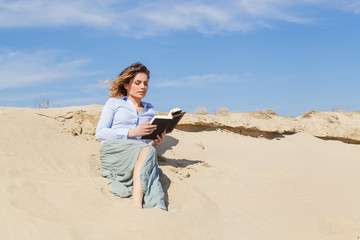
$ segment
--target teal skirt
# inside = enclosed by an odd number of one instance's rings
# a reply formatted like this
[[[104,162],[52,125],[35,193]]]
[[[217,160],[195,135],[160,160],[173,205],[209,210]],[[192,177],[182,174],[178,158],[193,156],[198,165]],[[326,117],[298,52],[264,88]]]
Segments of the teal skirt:
[[[103,142],[100,153],[101,174],[108,179],[111,188],[111,192],[121,197],[128,197],[132,196],[133,190],[133,171],[140,152],[143,147],[150,146],[147,144],[138,140],[124,139],[115,139]],[[164,210],[167,210],[164,199],[164,194],[163,189],[159,180],[159,173],[156,149],[151,146],[141,168],[140,173],[140,180],[144,196],[143,207],[146,208],[157,206]]]

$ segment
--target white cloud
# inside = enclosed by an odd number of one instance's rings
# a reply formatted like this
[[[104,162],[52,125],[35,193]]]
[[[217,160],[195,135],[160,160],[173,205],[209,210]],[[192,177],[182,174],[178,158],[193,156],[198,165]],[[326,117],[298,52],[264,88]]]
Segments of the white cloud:
[[[360,1],[345,1],[345,4],[343,1],[344,7],[344,9],[348,11],[353,12],[356,14],[359,14],[360,12]]]
[[[107,14],[106,4],[105,6],[100,4],[95,1],[91,3],[84,1],[74,1],[34,0],[19,0],[17,1],[0,1],[0,27],[16,27],[39,26],[68,25],[79,25],[83,24],[96,25],[109,25],[111,20]]]
[[[12,1],[0,0],[0,27],[4,28],[19,27],[73,25],[83,25],[118,31],[121,35],[140,37],[165,34],[171,31],[175,31],[193,29],[204,34],[213,34],[231,31],[240,31],[245,32],[260,27],[270,27],[277,21],[291,22],[298,24],[312,24],[317,17],[310,15],[308,9],[316,9],[321,10],[330,9],[358,14],[360,10],[360,4],[358,0],[335,0],[331,1],[321,0],[231,0],[217,1],[211,0],[185,1],[177,1],[157,0],[151,1],[109,0],[96,0],[92,1],[80,0],[75,1],[69,0],[18,0]]]
[[[227,83],[232,82],[238,82],[245,81],[245,79],[251,75],[250,73],[246,73],[244,78],[240,78],[240,77],[236,75],[222,74],[223,75],[215,74],[210,74],[198,76],[194,75],[195,76],[189,76],[182,78],[178,80],[166,80],[159,83],[155,83],[156,88],[157,87],[185,87],[183,86],[198,87],[203,88],[213,84]]]
[[[55,51],[42,51],[25,53],[23,52],[16,52],[4,50],[0,52],[0,89],[28,86],[39,83],[52,81],[56,79],[64,79],[77,76],[82,76],[92,74],[91,72],[86,72],[80,69],[89,61],[86,59],[64,60],[60,58],[58,53]]]

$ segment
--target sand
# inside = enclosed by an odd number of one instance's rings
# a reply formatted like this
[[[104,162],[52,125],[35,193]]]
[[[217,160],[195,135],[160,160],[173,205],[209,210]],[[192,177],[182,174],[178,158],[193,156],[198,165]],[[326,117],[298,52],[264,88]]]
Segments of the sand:
[[[254,113],[188,114],[174,132],[166,136],[164,142],[157,148],[160,161],[161,180],[169,210],[165,212],[158,208],[146,209],[136,209],[130,205],[130,200],[117,197],[110,193],[107,181],[100,176],[99,161],[100,142],[95,140],[94,133],[102,106],[92,105],[63,108],[41,109],[0,107],[0,239],[303,239],[360,239],[360,112],[310,112],[296,118],[279,117],[271,111]]]

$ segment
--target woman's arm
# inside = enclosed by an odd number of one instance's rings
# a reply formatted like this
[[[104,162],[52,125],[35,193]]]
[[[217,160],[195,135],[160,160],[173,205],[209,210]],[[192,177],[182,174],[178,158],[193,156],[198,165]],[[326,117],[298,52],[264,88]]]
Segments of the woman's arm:
[[[156,130],[156,125],[150,125],[150,123],[146,121],[141,123],[135,128],[133,128],[129,129],[128,134],[128,138],[144,136],[150,134],[155,130]]]
[[[100,119],[97,126],[96,133],[96,138],[99,140],[120,139],[126,139],[128,136],[129,128],[122,128],[112,129],[111,127],[113,123],[115,111],[115,107],[114,100],[110,98],[105,104],[101,114]]]

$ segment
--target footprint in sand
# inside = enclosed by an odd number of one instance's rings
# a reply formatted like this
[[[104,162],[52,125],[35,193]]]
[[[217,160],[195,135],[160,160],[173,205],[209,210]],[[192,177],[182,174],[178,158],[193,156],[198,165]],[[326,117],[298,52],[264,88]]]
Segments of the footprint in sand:
[[[205,147],[201,142],[197,142],[199,143],[196,143],[196,146],[203,150],[205,149]]]

